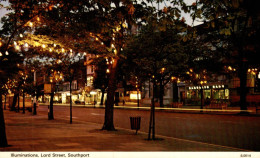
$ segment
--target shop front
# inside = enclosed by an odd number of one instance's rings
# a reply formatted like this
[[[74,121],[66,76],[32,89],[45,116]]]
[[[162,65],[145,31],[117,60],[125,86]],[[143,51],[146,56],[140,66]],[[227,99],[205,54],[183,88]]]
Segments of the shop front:
[[[200,105],[201,103],[201,96],[203,93],[203,98],[206,99],[210,99],[211,101],[218,102],[228,102],[229,100],[229,90],[227,85],[216,84],[214,85],[193,86],[186,86],[186,95],[185,104],[188,105]],[[202,89],[202,94],[201,92]]]

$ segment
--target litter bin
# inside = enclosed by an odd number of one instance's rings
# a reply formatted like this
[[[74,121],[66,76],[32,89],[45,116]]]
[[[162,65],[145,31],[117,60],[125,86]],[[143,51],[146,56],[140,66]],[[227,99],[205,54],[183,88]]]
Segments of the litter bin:
[[[130,117],[131,128],[132,130],[136,130],[136,135],[137,133],[140,128],[141,117]]]

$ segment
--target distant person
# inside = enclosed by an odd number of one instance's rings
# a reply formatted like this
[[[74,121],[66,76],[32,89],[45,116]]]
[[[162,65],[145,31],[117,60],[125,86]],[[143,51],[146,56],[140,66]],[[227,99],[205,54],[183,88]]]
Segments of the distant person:
[[[205,103],[206,106],[210,105],[210,99],[211,98],[207,97]]]

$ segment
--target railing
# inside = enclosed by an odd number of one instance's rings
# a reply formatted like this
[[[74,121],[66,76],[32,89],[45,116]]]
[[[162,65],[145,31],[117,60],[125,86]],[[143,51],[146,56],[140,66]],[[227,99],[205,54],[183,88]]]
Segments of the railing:
[[[227,103],[211,103],[208,105],[204,107],[207,109],[223,109],[221,110],[226,109],[227,109]]]
[[[172,102],[170,105],[171,108],[181,108],[183,106],[183,102]]]

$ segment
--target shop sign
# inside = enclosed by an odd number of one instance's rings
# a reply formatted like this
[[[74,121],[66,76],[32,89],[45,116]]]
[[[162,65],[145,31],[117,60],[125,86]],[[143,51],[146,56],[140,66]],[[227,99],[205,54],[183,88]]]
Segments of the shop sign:
[[[209,89],[211,87],[207,86],[193,86],[188,88],[190,89],[188,90],[194,90],[205,89]]]
[[[44,84],[44,93],[47,94],[52,92],[52,84]]]
[[[225,85],[213,85],[212,88],[214,89],[225,88]]]
[[[210,86],[206,85],[208,86],[192,86],[187,88],[190,90],[194,90],[207,89],[222,89],[226,87],[225,85],[214,85]]]

